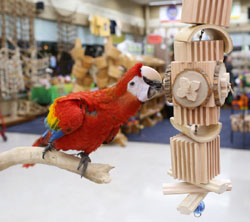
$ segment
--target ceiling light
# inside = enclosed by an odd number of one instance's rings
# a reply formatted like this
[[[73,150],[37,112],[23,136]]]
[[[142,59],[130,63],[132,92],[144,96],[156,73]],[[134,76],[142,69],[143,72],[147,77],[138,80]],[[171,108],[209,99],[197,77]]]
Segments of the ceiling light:
[[[173,5],[182,4],[182,1],[180,0],[176,0],[174,1],[161,1],[149,2],[150,7],[151,6],[155,6],[168,5]]]

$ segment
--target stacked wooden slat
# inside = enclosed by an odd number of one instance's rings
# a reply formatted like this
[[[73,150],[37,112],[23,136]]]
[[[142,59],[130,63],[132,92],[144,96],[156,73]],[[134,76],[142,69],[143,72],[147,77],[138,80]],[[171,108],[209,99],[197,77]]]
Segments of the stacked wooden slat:
[[[195,41],[188,43],[179,41],[175,41],[174,43],[175,53],[175,61],[218,61],[223,60],[224,56],[224,42],[221,40],[209,40],[207,41]]]
[[[175,105],[174,108],[174,110],[175,122],[179,124],[193,124],[209,126],[209,125],[218,123],[218,122],[220,118],[220,107],[217,106],[213,107],[205,107],[201,106],[195,109],[190,109],[183,107]]]
[[[183,9],[181,18],[181,22],[185,23],[198,24],[215,24],[215,25],[228,27],[229,25],[231,12],[232,4],[232,0],[191,0],[193,1],[187,0],[183,0]]]
[[[180,135],[175,136],[170,139],[171,149],[171,154],[172,172],[174,178],[195,184],[207,183],[220,173],[220,140],[218,135],[214,140],[204,143],[199,143],[182,134],[178,134]]]

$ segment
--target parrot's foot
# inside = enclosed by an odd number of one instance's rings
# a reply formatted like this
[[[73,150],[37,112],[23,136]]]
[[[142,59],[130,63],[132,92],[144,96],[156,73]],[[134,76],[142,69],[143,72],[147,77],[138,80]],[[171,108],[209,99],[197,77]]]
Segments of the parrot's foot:
[[[84,152],[81,152],[76,155],[79,155],[81,157],[80,160],[77,170],[80,170],[81,166],[83,166],[81,172],[81,177],[83,177],[85,173],[88,166],[88,163],[91,162],[91,159],[90,159],[88,154]]]
[[[53,143],[48,143],[48,144],[44,149],[42,155],[43,160],[45,156],[45,154],[49,151],[51,151],[54,147]]]

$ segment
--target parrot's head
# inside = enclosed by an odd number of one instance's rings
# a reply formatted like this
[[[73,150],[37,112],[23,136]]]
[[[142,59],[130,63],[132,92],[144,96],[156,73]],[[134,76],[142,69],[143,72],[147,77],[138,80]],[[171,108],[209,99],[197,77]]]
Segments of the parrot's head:
[[[119,82],[117,85],[118,89],[121,89],[121,91],[125,91],[129,92],[136,97],[139,101],[144,102],[151,99],[157,95],[162,91],[162,79],[159,73],[151,67],[145,66],[141,63],[138,63],[135,65],[129,70],[127,72]]]

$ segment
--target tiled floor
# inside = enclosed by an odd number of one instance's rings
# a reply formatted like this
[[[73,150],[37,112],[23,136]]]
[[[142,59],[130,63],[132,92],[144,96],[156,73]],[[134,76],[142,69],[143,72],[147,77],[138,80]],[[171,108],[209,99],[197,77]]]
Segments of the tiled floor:
[[[12,167],[0,173],[0,222],[72,222],[141,222],[204,221],[250,222],[250,151],[226,149],[221,150],[222,173],[220,178],[230,178],[233,183],[233,191],[219,195],[211,193],[205,198],[206,209],[202,216],[198,219],[193,216],[180,215],[176,210],[177,205],[182,201],[184,195],[162,196],[162,183],[174,182],[167,174],[170,164],[170,153],[168,145],[129,142],[125,149],[118,146],[104,146],[91,155],[92,162],[108,163],[117,167],[111,171],[112,179],[111,183],[106,185],[98,185],[69,172],[43,165],[38,165],[31,169],[26,170],[18,166]],[[7,143],[0,141],[0,152],[19,146],[30,145],[37,136],[26,134],[9,133]]]

